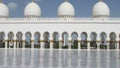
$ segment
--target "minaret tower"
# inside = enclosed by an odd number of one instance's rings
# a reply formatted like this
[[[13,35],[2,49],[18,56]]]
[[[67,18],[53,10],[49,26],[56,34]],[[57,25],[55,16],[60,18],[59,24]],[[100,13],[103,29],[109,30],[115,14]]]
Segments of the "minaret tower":
[[[69,0],[66,0],[59,6],[58,11],[58,17],[63,18],[73,18],[75,14],[75,10],[72,4],[67,1]]]

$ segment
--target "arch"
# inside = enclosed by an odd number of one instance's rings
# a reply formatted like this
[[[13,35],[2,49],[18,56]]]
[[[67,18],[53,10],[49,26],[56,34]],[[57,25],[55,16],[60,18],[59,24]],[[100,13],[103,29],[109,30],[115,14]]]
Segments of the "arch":
[[[17,31],[16,38],[17,36],[17,40],[20,40],[18,41],[22,40],[23,34],[20,30],[18,33]]]
[[[109,36],[110,38],[110,40],[116,40],[116,33],[115,32],[111,32]]]
[[[34,33],[34,48],[40,48],[40,35],[41,37],[40,31],[39,33],[38,31]]]
[[[14,36],[14,34],[11,30],[8,34],[8,38],[9,40],[13,40]]]
[[[9,48],[13,48],[14,46],[14,34],[11,30],[8,34],[8,46],[7,47]]]
[[[63,32],[62,35],[63,46],[61,47],[64,49],[68,48],[68,38],[69,36],[67,32]]]
[[[29,31],[25,33],[25,39],[26,37],[25,42],[25,48],[31,48],[31,38],[32,36],[30,32]]]
[[[92,49],[96,49],[97,47],[97,33],[96,32],[92,32],[90,35],[91,41],[90,42],[90,46]]]
[[[16,35],[17,39],[16,44],[16,48],[22,48],[23,43],[22,40],[23,34],[20,30],[19,33],[18,31]]]
[[[58,32],[54,32],[53,35],[53,48],[58,49],[59,47],[59,33]]]
[[[5,36],[5,34],[2,30],[2,32],[0,32],[0,48],[5,48],[5,40],[4,42],[5,38],[4,40]]]
[[[105,32],[101,32],[100,37],[101,41],[100,46],[101,49],[107,49],[107,42],[106,37],[107,39],[107,34]]]
[[[86,32],[82,32],[81,35],[81,40],[87,40],[88,35],[87,34]]]
[[[116,41],[116,33],[115,32],[111,32],[109,36],[110,38],[110,44],[109,45],[110,49],[114,49],[117,48]]]
[[[87,38],[88,36],[86,32],[82,32],[80,36],[81,36],[81,48],[83,49],[87,49]]]
[[[77,49],[78,47],[78,33],[77,32],[73,32],[71,35],[72,39],[72,44],[71,48],[73,49]]]
[[[50,36],[49,32],[45,32],[43,35],[44,39],[44,48],[50,48],[50,41],[49,38],[50,40]]]

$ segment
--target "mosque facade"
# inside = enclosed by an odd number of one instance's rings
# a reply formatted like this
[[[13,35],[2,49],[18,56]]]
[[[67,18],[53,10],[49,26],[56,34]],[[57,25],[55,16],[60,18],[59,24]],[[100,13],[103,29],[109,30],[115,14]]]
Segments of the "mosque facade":
[[[24,12],[24,18],[9,18],[9,12],[8,8],[5,4],[1,2],[0,5],[0,48],[31,48],[50,49],[74,49],[115,49],[119,50],[120,48],[119,39],[120,41],[120,18],[110,18],[110,10],[106,3],[100,0],[100,1],[96,3],[93,7],[92,13],[92,17],[88,18],[76,18],[75,15],[75,11],[74,7],[69,1],[65,0],[58,8],[58,17],[54,18],[42,18],[41,15],[42,14],[40,6],[38,6],[38,4],[33,1],[31,2],[25,7]]]

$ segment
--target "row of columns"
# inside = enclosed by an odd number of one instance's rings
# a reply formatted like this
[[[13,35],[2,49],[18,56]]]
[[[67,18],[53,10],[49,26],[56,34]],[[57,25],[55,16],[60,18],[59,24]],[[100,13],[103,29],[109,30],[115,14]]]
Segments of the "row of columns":
[[[119,50],[120,48],[120,43],[117,41],[115,44],[116,48],[114,49]],[[41,41],[43,42],[40,42],[40,47],[41,45],[40,49],[47,49],[45,48],[44,47],[45,42]],[[64,46],[64,43],[61,41],[59,41],[59,49],[62,49],[62,46]],[[97,41],[97,48],[98,50],[101,49],[100,46],[101,42],[99,41]],[[54,49],[53,46],[53,42],[52,41],[48,42],[51,44],[49,46],[51,47],[48,49]],[[71,41],[68,41],[68,48],[66,49],[71,49],[71,45],[72,45]],[[87,48],[88,50],[92,49],[90,46],[90,42],[87,42]],[[81,46],[80,42],[81,43],[82,42],[78,41],[78,49],[82,49]],[[20,47],[16,46],[16,42],[12,42],[14,43],[12,44],[15,49]],[[32,41],[31,44],[31,49],[34,49],[34,41]],[[111,43],[107,42],[107,46],[106,44],[108,51],[110,49],[109,44]],[[8,44],[7,43],[9,42],[5,42],[5,48],[8,49]],[[22,48],[25,48],[25,42],[21,42],[23,43]],[[9,48],[10,48],[10,47],[9,46]]]

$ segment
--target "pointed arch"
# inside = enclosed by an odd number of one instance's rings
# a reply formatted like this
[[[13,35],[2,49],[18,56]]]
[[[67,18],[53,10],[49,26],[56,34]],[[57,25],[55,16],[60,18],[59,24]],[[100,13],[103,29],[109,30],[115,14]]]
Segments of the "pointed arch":
[[[117,48],[116,41],[116,33],[115,32],[111,32],[109,36],[110,38],[110,44],[109,45],[110,49],[116,49]]]
[[[23,34],[20,30],[18,33],[17,31],[16,38],[17,36],[16,47],[18,48],[22,48],[23,46],[23,41],[22,40]]]
[[[64,49],[68,48],[68,38],[69,36],[67,32],[63,32],[62,35],[63,46],[62,47],[63,49],[66,48]]]
[[[81,36],[81,48],[83,49],[87,49],[87,38],[88,36],[86,32],[82,32],[80,36]]]
[[[74,49],[78,49],[78,33],[76,32],[74,32],[71,34],[72,40],[71,39],[72,43],[71,48]]]
[[[59,47],[59,33],[58,32],[54,32],[53,35],[53,48],[54,48],[58,49]]]
[[[96,49],[97,47],[97,33],[96,32],[92,32],[90,35],[90,39],[91,39],[90,43],[90,47],[93,49]]]
[[[5,34],[2,30],[2,32],[0,32],[0,48],[5,48],[5,38],[4,40],[5,36]]]
[[[49,32],[45,32],[43,35],[44,39],[44,48],[50,48],[50,36]]]
[[[25,48],[31,48],[31,38],[32,36],[31,31],[30,33],[29,31],[25,33],[25,39],[26,37],[25,42]]]
[[[8,46],[6,47],[10,48],[14,48],[14,34],[11,30],[8,34]]]
[[[100,46],[101,49],[107,49],[107,42],[106,37],[107,39],[107,34],[105,32],[101,32],[100,37],[101,41]]]
[[[41,37],[40,31],[39,33],[38,31],[34,33],[34,48],[40,48],[41,47],[40,44],[40,35]]]

